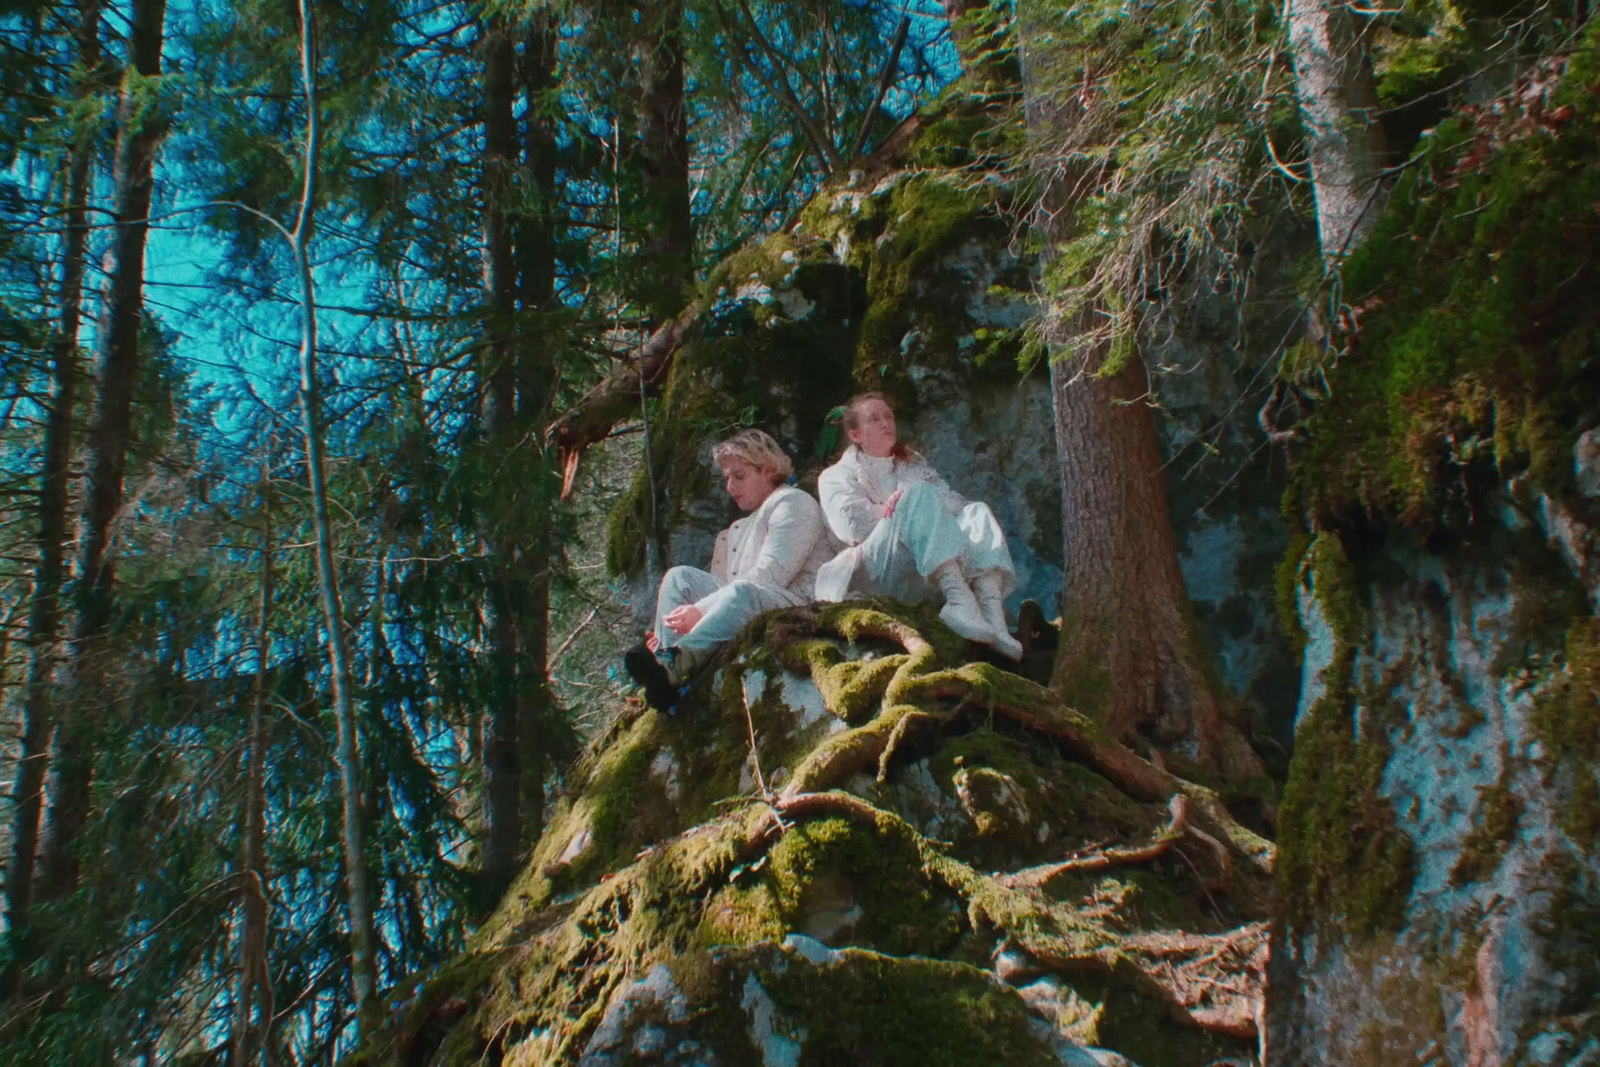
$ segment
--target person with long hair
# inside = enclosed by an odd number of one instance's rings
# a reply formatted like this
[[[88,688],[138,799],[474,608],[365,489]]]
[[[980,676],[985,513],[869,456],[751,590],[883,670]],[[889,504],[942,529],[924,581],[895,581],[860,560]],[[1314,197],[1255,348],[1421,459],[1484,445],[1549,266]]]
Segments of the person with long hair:
[[[850,398],[840,421],[850,443],[839,460],[821,473],[817,490],[825,518],[834,535],[848,546],[819,570],[816,592],[818,600],[841,600],[854,593],[879,593],[913,601],[941,595],[945,602],[939,616],[959,635],[993,647],[1011,659],[1021,659],[1023,648],[1007,627],[1002,601],[1016,584],[1015,569],[1000,526],[987,504],[968,501],[955,492],[925,459],[899,439],[893,410],[884,395],[870,391]]]
[[[786,484],[793,465],[776,441],[762,430],[747,429],[715,445],[711,456],[722,472],[726,489],[740,509],[749,514],[718,534],[709,570],[680,566],[669,569],[660,585],[653,629],[645,642],[626,651],[623,664],[652,707],[665,712],[673,707],[686,680],[724,643],[732,639],[745,624],[766,611],[805,603],[811,598],[818,569],[836,550],[817,501],[803,491]]]

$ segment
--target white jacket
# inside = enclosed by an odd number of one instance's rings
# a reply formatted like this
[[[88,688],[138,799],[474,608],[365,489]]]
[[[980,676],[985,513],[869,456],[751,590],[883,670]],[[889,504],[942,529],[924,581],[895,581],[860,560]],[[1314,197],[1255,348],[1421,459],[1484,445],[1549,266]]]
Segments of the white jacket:
[[[811,600],[818,568],[837,551],[818,502],[802,490],[786,485],[777,487],[760,506],[725,529],[717,536],[709,572],[725,582],[749,581],[786,590],[796,597],[796,603]]]
[[[882,518],[884,505],[895,490],[916,482],[927,482],[943,493],[952,513],[958,513],[966,503],[965,499],[953,491],[935,469],[918,453],[912,451],[910,460],[894,464],[892,484],[881,484],[862,463],[858,448],[851,444],[836,463],[823,471],[819,477],[818,490],[822,510],[832,533],[847,545],[857,545],[864,541]]]

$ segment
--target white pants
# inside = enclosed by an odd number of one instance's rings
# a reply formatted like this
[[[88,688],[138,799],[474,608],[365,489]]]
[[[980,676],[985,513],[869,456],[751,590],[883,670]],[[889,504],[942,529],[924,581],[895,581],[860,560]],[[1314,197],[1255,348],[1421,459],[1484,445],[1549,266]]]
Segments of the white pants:
[[[691,651],[708,651],[732,639],[750,621],[765,612],[804,603],[804,598],[786,589],[748,581],[725,583],[706,571],[686,566],[670,568],[664,577],[659,590],[654,630],[661,647],[676,647]],[[696,603],[703,616],[691,631],[680,635],[666,626],[664,620],[676,607]]]
[[[859,593],[879,593],[911,601],[935,598],[938,590],[928,579],[935,569],[953,560],[958,561],[963,574],[969,579],[988,572],[999,578],[1002,593],[1009,593],[1016,583],[1015,570],[1001,529],[989,506],[980,502],[967,503],[960,512],[952,515],[941,492],[928,483],[918,482],[906,487],[890,516],[880,522],[860,545],[850,551],[857,555],[849,591]]]

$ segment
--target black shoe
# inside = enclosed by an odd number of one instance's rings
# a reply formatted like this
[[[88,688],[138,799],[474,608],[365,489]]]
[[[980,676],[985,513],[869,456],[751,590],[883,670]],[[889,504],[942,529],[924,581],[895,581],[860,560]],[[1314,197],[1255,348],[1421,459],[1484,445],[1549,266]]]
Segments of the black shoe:
[[[679,687],[673,680],[666,666],[643,643],[632,647],[624,654],[624,666],[631,678],[643,688],[646,702],[651,707],[660,712],[669,713],[678,699]]]

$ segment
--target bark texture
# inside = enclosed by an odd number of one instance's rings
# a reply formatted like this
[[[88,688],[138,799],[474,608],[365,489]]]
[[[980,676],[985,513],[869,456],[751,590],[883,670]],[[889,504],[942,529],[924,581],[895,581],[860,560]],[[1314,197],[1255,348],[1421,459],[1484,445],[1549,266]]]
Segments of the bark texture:
[[[1291,50],[1296,78],[1296,90],[1308,145],[1321,248],[1325,259],[1339,259],[1362,242],[1375,225],[1383,205],[1381,170],[1384,145],[1378,120],[1376,91],[1369,57],[1356,15],[1338,0],[1289,0],[1288,11]]]
[[[637,163],[641,179],[641,202],[637,225],[642,233],[642,269],[639,299],[652,325],[675,317],[687,301],[693,279],[693,238],[689,177],[689,155],[684,95],[683,0],[663,0],[642,6],[635,46],[639,74],[638,139]]]
[[[1064,565],[1062,638],[1053,681],[1068,703],[1095,714],[1113,735],[1126,742],[1140,734],[1159,747],[1179,751],[1206,766],[1246,774],[1255,770],[1248,748],[1236,739],[1225,740],[1220,704],[1207,671],[1180,570],[1162,475],[1162,457],[1147,403],[1144,367],[1136,357],[1108,378],[1094,376],[1105,356],[1098,350],[1087,358],[1065,359],[1052,367],[1056,435],[1063,490]]]
[[[119,98],[113,177],[115,231],[109,252],[109,279],[97,361],[96,390],[87,439],[88,465],[78,548],[78,573],[67,693],[74,706],[64,710],[49,773],[50,816],[40,854],[38,896],[46,901],[61,898],[75,887],[79,866],[73,847],[89,813],[92,718],[108,701],[103,678],[104,644],[111,615],[115,560],[110,550],[113,526],[123,501],[123,485],[131,423],[131,400],[138,375],[143,307],[144,259],[155,159],[167,125],[149,99],[147,79],[160,77],[166,0],[133,0],[129,33],[130,67]]]
[[[1220,693],[1197,630],[1179,565],[1162,470],[1163,459],[1147,401],[1149,387],[1144,365],[1136,350],[1112,356],[1113,341],[1097,328],[1104,306],[1077,310],[1047,309],[1043,333],[1052,355],[1052,390],[1058,462],[1061,474],[1064,557],[1061,641],[1052,683],[1068,703],[1097,717],[1112,735],[1126,742],[1138,737],[1233,778],[1260,773],[1260,763],[1239,731],[1223,719]],[[1083,94],[1050,80],[1076,77],[1076,66],[1048,53],[1049,39],[1032,40],[1026,19],[1020,24],[1025,119],[1030,136],[1048,146],[1082,119]],[[1104,179],[1086,163],[1069,159],[1045,174],[1039,223],[1052,240],[1067,240],[1075,233],[1077,208]]]
[[[516,272],[510,202],[517,159],[517,132],[513,109],[516,87],[516,47],[503,15],[491,16],[485,25],[484,290],[484,339],[479,376],[483,396],[482,420],[491,467],[506,463],[516,442],[517,365],[513,348],[518,282]],[[514,870],[521,833],[521,780],[517,672],[518,661],[517,628],[511,596],[517,544],[507,523],[491,523],[500,528],[487,533],[479,546],[488,584],[484,613],[493,683],[485,730],[483,803],[484,833],[482,872],[495,888],[506,883]]]
[[[46,419],[40,487],[38,554],[28,629],[30,651],[23,695],[23,730],[12,793],[14,804],[12,850],[6,872],[6,912],[11,935],[25,940],[34,891],[34,869],[43,804],[43,788],[54,721],[54,686],[61,613],[60,595],[64,584],[71,449],[78,380],[78,336],[80,332],[88,234],[87,206],[94,131],[79,130],[69,161],[65,202],[65,233],[59,294],[60,306],[59,333],[54,344],[52,395]],[[85,74],[75,91],[81,101],[92,91],[91,76],[101,63],[99,0],[90,0],[83,6],[78,33],[78,57]],[[19,970],[13,966],[5,969],[0,996],[13,993]],[[19,943],[12,959],[25,958],[29,951]]]

